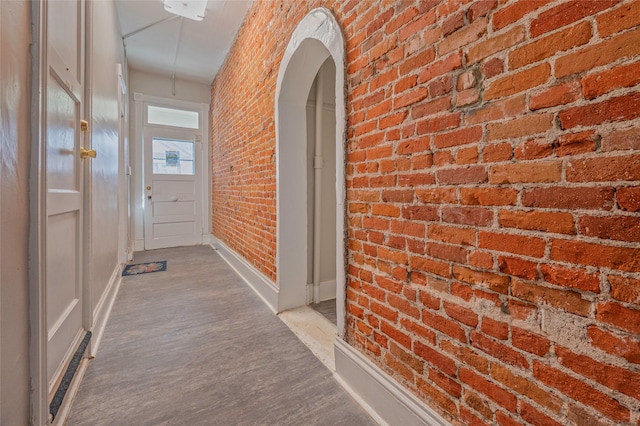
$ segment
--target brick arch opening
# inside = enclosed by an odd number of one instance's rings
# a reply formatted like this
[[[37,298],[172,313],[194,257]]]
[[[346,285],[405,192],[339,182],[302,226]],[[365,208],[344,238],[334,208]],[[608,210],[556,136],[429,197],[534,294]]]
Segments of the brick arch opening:
[[[345,140],[346,114],[345,105],[344,40],[338,23],[327,9],[319,8],[311,11],[298,25],[292,35],[282,60],[277,80],[275,113],[276,123],[276,167],[277,229],[276,260],[278,295],[278,312],[307,304],[308,247],[307,242],[307,149],[306,106],[310,89],[321,66],[329,57],[335,64],[335,88],[336,118],[335,122],[336,216],[336,303],[338,336],[344,335],[345,297],[346,286],[345,269],[346,265],[345,234]]]

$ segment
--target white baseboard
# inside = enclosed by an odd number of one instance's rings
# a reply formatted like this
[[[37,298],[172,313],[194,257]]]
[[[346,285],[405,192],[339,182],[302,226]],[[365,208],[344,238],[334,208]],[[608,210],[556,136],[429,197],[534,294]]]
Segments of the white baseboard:
[[[210,234],[203,234],[202,237],[202,244],[204,245],[208,245],[213,247],[215,241],[215,237],[214,237]]]
[[[210,246],[218,252],[218,253],[254,291],[263,300],[273,313],[277,313],[278,309],[278,289],[273,283],[252,265],[242,257],[219,240],[212,235]]]
[[[362,406],[379,424],[393,426],[397,425],[408,426],[450,426],[450,423],[391,378],[390,376],[345,342],[337,338],[334,345],[336,368],[335,378]]]
[[[145,243],[144,239],[137,239],[135,240],[134,241],[134,245],[133,250],[134,252],[143,251],[145,250]]]
[[[320,283],[320,301],[324,301],[334,299],[336,298],[336,280],[325,281]]]
[[[105,328],[112,310],[112,308],[120,286],[122,278],[121,274],[123,269],[123,265],[117,265],[113,272],[108,284],[93,313],[92,338],[89,347],[89,356],[95,356],[102,339]]]

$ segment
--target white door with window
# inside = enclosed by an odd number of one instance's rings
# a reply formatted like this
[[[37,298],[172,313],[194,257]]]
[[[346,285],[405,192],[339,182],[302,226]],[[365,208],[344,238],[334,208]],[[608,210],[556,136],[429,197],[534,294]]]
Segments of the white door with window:
[[[171,128],[162,126],[144,126],[144,181],[145,189],[144,242],[146,250],[169,247],[202,244],[202,150],[201,135],[192,130]]]

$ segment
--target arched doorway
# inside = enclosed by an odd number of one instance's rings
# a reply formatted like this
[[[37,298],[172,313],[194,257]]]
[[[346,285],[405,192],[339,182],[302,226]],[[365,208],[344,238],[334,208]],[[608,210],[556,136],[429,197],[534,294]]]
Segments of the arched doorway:
[[[309,302],[307,285],[309,276],[313,275],[313,250],[318,250],[317,245],[310,242],[310,222],[317,213],[311,214],[309,198],[315,198],[315,192],[310,191],[310,175],[330,157],[332,164],[327,168],[335,177],[332,197],[319,197],[325,200],[329,198],[335,200],[333,206],[334,224],[329,232],[325,228],[321,233],[331,232],[336,237],[331,239],[336,250],[322,250],[335,255],[335,288],[338,336],[342,336],[344,332],[345,294],[345,235],[344,231],[345,163],[344,41],[339,26],[328,10],[321,8],[312,11],[301,21],[294,32],[285,52],[279,71],[276,90],[276,104],[277,212],[277,251],[276,255],[278,296],[278,312],[305,305]],[[334,82],[335,116],[335,125],[330,125],[336,137],[331,139],[335,145],[331,150],[334,156],[324,156],[319,160],[314,158],[311,164],[314,171],[310,170],[308,137],[310,132],[307,117],[307,106],[311,89],[321,80]],[[325,70],[317,80],[320,69],[331,69],[334,78],[327,79]],[[326,215],[326,204],[320,215]],[[315,151],[313,157],[319,157]]]

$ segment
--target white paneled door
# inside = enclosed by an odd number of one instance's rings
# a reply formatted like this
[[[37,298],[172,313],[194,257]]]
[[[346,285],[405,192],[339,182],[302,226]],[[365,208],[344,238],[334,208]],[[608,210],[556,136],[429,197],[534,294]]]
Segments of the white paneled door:
[[[84,167],[81,152],[84,137],[81,122],[83,112],[84,80],[84,3],[80,1],[49,1],[47,5],[48,23],[47,35],[46,120],[46,145],[45,156],[46,178],[46,270],[45,274],[47,343],[47,378],[50,392],[54,389],[83,332],[82,310],[83,215],[84,195],[83,191]]]
[[[144,132],[144,145],[145,227],[145,250],[197,244],[202,244],[202,173],[201,144],[199,136],[192,131],[150,126],[146,126]]]

